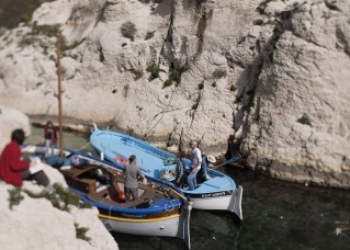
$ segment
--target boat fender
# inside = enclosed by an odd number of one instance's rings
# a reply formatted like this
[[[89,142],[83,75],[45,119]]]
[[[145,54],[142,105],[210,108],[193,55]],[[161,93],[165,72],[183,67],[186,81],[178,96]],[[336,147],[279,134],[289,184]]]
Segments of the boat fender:
[[[118,156],[114,158],[114,162],[115,161],[121,164],[125,167],[127,164],[127,160],[122,157]]]

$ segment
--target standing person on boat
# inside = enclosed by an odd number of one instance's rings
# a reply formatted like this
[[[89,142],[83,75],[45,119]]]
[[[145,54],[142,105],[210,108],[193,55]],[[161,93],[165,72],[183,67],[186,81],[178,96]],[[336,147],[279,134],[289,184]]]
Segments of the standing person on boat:
[[[138,183],[137,179],[138,175],[141,176],[142,179],[146,179],[144,175],[141,171],[136,165],[136,156],[132,154],[129,158],[129,164],[126,165],[124,169],[125,178],[125,182],[124,189],[126,203],[131,201],[130,196],[131,194],[133,199],[131,200],[136,200],[138,197]]]
[[[210,178],[210,177],[207,172],[207,170],[211,164],[216,163],[216,159],[215,156],[211,155],[207,155],[209,156],[203,156],[202,160],[201,169],[200,174],[201,172],[201,178],[203,182],[209,180]]]
[[[179,151],[176,155],[176,163],[177,161],[176,170],[176,174],[174,182],[175,186],[180,187],[180,189],[186,180],[185,166],[182,160],[182,153],[180,152]]]
[[[49,157],[47,156],[53,155],[53,148],[56,143],[57,139],[57,131],[52,122],[53,121],[48,121],[45,127],[44,133],[45,147],[46,148],[45,153],[45,157]]]
[[[191,141],[190,143],[191,153],[191,171],[187,179],[189,184],[190,190],[194,190],[196,188],[197,184],[197,179],[196,181],[197,175],[197,174],[201,168],[202,158],[201,152],[199,148],[198,149],[197,144],[195,141]]]
[[[50,182],[43,170],[36,171],[36,163],[26,161],[21,159],[21,150],[20,145],[22,145],[25,139],[25,132],[21,129],[17,129],[12,132],[11,138],[11,142],[6,145],[0,157],[0,178],[3,179],[6,183],[11,184],[15,186],[21,186],[23,180],[33,180],[40,185],[48,187]]]

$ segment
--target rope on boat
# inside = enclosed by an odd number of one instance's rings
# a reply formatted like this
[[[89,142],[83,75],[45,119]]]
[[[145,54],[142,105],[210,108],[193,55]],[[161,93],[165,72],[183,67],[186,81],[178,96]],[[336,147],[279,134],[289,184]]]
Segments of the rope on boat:
[[[109,144],[109,146],[105,146],[102,142],[101,144],[101,147],[104,149],[106,149],[113,153],[113,155],[114,153],[116,157],[117,156],[127,159],[129,158],[123,155],[118,153],[112,149],[111,149]]]
[[[87,144],[79,149],[75,150],[77,151],[80,151],[90,145],[90,142],[87,143]]]
[[[178,207],[176,206],[180,207],[180,203],[176,204],[175,200],[170,200],[170,204],[174,207]]]
[[[241,225],[238,230],[237,235],[234,241],[234,249],[237,250],[237,240],[239,236],[239,233],[241,229]]]
[[[171,211],[173,209],[173,205],[171,202],[170,204],[168,203],[164,205],[164,209],[167,211]]]

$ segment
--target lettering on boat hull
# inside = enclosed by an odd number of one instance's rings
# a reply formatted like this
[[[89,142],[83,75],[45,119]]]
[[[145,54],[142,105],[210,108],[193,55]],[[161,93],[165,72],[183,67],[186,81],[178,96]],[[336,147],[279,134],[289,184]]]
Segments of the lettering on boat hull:
[[[192,198],[205,198],[216,197],[223,196],[232,195],[232,190],[228,191],[223,191],[211,193],[192,194],[188,193],[186,195],[190,196]]]

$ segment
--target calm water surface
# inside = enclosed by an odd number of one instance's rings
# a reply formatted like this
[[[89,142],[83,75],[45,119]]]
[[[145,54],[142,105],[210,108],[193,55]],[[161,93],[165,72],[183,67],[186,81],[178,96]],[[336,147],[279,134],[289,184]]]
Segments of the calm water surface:
[[[196,210],[192,210],[191,219],[191,242],[193,250],[201,249],[228,250],[234,249],[245,250],[350,250],[350,191],[345,191],[323,188],[307,187],[303,185],[273,180],[265,176],[248,170],[244,170],[233,167],[224,166],[218,169],[232,177],[238,183],[244,187],[243,204],[243,213],[244,219],[241,225],[234,214],[223,212],[211,212]],[[112,233],[119,245],[120,250],[135,249],[145,250],[162,249],[167,250],[186,249],[181,239],[153,237],[144,237]],[[72,149],[93,152],[92,147],[88,145],[89,140],[88,136],[70,132],[64,132],[64,145]],[[33,134],[28,138],[28,142],[37,143],[42,140],[43,128],[33,128]]]

